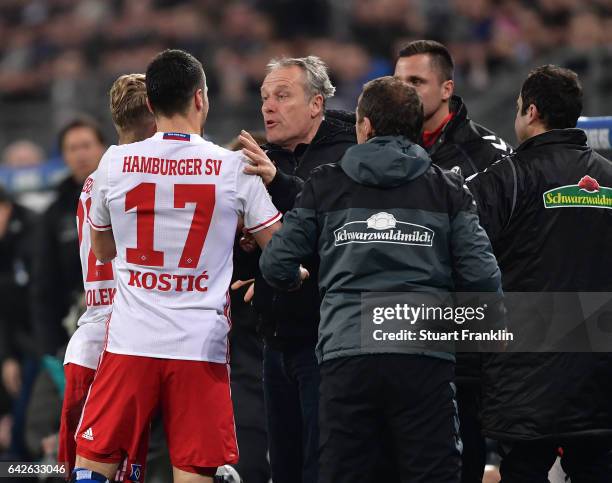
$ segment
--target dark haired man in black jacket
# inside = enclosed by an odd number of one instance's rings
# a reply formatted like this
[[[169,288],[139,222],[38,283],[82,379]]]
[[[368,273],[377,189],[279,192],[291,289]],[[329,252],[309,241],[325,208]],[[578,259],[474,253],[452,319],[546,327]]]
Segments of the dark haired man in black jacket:
[[[492,131],[473,121],[468,117],[467,109],[461,98],[454,94],[453,70],[454,66],[453,59],[445,46],[437,42],[428,40],[419,40],[410,43],[401,50],[395,68],[395,76],[410,83],[418,92],[423,102],[425,120],[420,143],[428,152],[433,162],[444,169],[449,169],[458,166],[465,178],[483,170],[512,151],[512,147]]]
[[[517,103],[515,130],[520,144],[515,153],[469,180],[468,184],[477,202],[481,223],[487,231],[500,266],[505,292],[540,292],[537,305],[523,298],[518,318],[509,312],[510,322],[521,324],[522,344],[533,342],[534,337],[553,332],[553,325],[578,306],[576,292],[612,292],[612,163],[588,147],[585,132],[574,128],[582,109],[582,91],[576,73],[549,64],[533,70],[523,84]],[[574,352],[533,352],[487,355],[484,360],[483,428],[487,435],[499,441],[502,455],[501,474],[503,483],[546,483],[548,472],[562,448],[562,466],[573,483],[603,483],[612,481],[612,357],[610,352],[577,352],[579,331],[569,332]],[[579,328],[581,320],[576,316],[573,322]]]
[[[319,372],[314,350],[317,338],[320,303],[317,283],[318,257],[312,256],[301,261],[313,275],[301,289],[292,293],[275,292],[258,273],[255,277],[254,305],[260,317],[264,341],[264,388],[272,477],[274,483],[317,483],[318,445],[318,416]],[[246,171],[260,176],[266,185],[276,207],[283,213],[293,208],[295,199],[313,169],[323,164],[337,162],[348,148],[356,143],[354,117],[348,114],[324,110],[325,100],[333,95],[335,89],[330,82],[325,64],[316,57],[311,56],[304,58],[284,58],[268,64],[268,73],[262,85],[262,110],[268,143],[260,148],[248,133],[243,133],[241,139],[252,164]]]
[[[56,198],[43,214],[36,228],[36,236],[33,243],[34,256],[31,295],[32,319],[41,353],[54,355],[69,339],[62,325],[63,320],[74,301],[74,297],[82,291],[82,276],[78,245],[78,235],[75,220],[78,199],[86,179],[96,168],[105,150],[105,140],[101,129],[95,121],[87,117],[78,117],[65,125],[59,135],[59,145],[63,158],[69,169],[69,174],[56,188]]]
[[[419,144],[426,149],[433,163],[445,169],[459,168],[464,178],[478,173],[512,152],[511,146],[493,132],[470,119],[461,97],[454,95],[454,83],[453,78],[454,62],[447,48],[438,42],[427,40],[418,40],[410,43],[401,50],[395,68],[395,75],[413,86],[423,101],[424,115],[424,126]],[[460,353],[457,357],[457,399],[461,424],[461,434],[464,445],[462,483],[481,483],[485,464],[485,443],[480,424],[480,354]]]

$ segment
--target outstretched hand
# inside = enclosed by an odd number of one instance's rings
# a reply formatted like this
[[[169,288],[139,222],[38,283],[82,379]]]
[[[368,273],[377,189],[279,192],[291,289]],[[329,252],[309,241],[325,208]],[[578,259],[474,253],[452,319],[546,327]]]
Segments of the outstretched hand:
[[[273,180],[276,175],[276,167],[257,143],[250,133],[242,129],[239,139],[243,147],[242,152],[249,160],[251,164],[244,169],[245,174],[260,176],[265,185],[267,185]]]
[[[250,303],[253,299],[255,287],[254,283],[254,279],[244,280],[238,280],[231,284],[231,289],[235,291],[246,285],[250,284],[245,294],[243,299],[245,303]]]
[[[310,275],[307,269],[300,265],[299,269],[300,273],[300,279],[302,282],[310,277]]]
[[[257,243],[253,235],[249,233],[245,230],[243,230],[243,235],[239,241],[239,245],[242,250],[247,253],[251,253],[255,251],[258,247]]]
[[[299,271],[299,276],[300,278],[299,285],[290,290],[291,291],[296,291],[300,289],[304,281],[310,277],[308,270],[301,265],[300,264]]]

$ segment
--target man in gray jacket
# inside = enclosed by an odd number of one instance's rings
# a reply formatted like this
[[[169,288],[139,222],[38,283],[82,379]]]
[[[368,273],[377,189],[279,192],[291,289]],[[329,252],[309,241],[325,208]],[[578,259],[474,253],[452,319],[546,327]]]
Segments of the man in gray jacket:
[[[402,80],[385,77],[366,83],[357,107],[357,136],[359,145],[349,148],[339,163],[321,166],[313,171],[292,211],[286,214],[283,228],[273,238],[259,262],[266,281],[280,289],[298,288],[305,274],[298,261],[316,252],[320,257],[319,287],[323,299],[317,353],[321,366],[319,483],[377,482],[376,468],[382,445],[390,446],[403,482],[459,482],[461,443],[459,438],[454,385],[454,360],[453,347],[416,341],[389,342],[390,326],[407,333],[413,325],[394,311],[398,299],[413,305],[441,306],[440,300],[453,291],[501,293],[500,274],[487,237],[479,224],[473,200],[460,175],[445,171],[432,164],[425,150],[416,144],[423,122],[423,106],[415,90]],[[415,326],[431,332],[429,321],[422,320]]]

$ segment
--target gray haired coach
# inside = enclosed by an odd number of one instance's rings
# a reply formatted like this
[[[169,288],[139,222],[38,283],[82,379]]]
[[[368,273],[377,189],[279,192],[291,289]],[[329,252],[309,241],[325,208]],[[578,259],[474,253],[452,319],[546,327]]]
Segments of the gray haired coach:
[[[415,90],[405,82],[388,76],[366,83],[357,107],[357,137],[360,144],[348,149],[341,161],[314,169],[292,211],[286,214],[283,227],[272,239],[259,262],[264,276],[275,287],[289,289],[300,285],[299,261],[312,253],[320,256],[319,288],[323,299],[317,353],[321,366],[319,483],[374,482],[382,447],[390,445],[403,482],[459,482],[461,444],[458,431],[454,384],[454,354],[423,351],[407,345],[383,345],[373,350],[363,345],[361,312],[362,294],[383,292],[428,293],[462,291],[501,292],[500,273],[487,236],[479,224],[474,203],[460,176],[433,165],[425,150],[415,144],[423,124],[423,106]]]

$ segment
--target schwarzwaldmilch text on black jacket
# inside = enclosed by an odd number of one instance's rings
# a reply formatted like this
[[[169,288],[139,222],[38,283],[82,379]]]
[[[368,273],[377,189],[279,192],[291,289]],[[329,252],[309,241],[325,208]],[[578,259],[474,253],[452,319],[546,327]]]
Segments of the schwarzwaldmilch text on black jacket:
[[[67,341],[67,333],[61,324],[74,300],[75,294],[82,291],[82,280],[76,219],[77,204],[83,183],[77,183],[72,177],[68,177],[57,187],[57,198],[44,213],[38,226],[34,246],[34,256],[31,294],[33,323],[42,352],[54,355]]]
[[[277,173],[274,179],[267,187],[276,208],[283,213],[293,208],[296,196],[301,192],[304,181],[309,179],[311,170],[323,164],[338,162],[348,148],[356,143],[354,115],[339,111],[328,111],[311,144],[301,144],[292,152],[273,145],[264,145],[269,158],[276,163]],[[303,265],[311,272],[311,278],[296,292],[275,292],[265,281],[258,271],[255,284],[256,288],[254,304],[262,319],[262,331],[269,343],[282,345],[293,341],[300,343],[298,339],[309,339],[314,343],[317,338],[317,329],[319,321],[320,299],[317,286],[318,256],[302,261]]]
[[[612,163],[588,147],[585,133],[577,128],[544,132],[522,143],[513,154],[467,181],[477,202],[481,223],[489,235],[502,272],[504,292],[543,292],[539,306],[522,308],[521,321],[531,322],[525,330],[538,334],[545,334],[560,317],[559,308],[567,303],[573,292],[612,292]],[[484,391],[483,427],[486,434],[497,439],[526,440],[612,433],[612,353],[526,352],[486,356],[483,367]],[[513,313],[510,309],[509,321],[512,328]],[[551,292],[565,292],[561,298]]]

